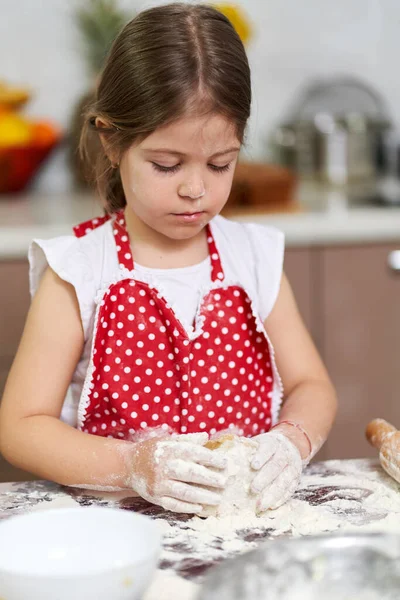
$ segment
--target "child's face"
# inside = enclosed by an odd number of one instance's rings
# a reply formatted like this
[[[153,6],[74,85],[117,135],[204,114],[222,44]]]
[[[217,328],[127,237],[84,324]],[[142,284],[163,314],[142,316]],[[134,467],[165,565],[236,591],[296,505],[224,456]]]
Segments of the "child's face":
[[[172,239],[187,239],[197,234],[222,209],[228,198],[240,147],[234,126],[219,114],[203,117],[185,117],[174,123],[160,128],[140,142],[133,145],[123,156],[120,163],[120,171],[128,206],[142,222],[154,230]]]

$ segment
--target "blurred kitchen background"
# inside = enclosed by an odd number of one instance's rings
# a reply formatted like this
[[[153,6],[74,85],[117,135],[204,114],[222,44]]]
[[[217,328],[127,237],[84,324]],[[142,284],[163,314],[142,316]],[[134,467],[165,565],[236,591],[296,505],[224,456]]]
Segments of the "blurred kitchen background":
[[[217,4],[231,19],[246,45],[252,69],[254,101],[249,131],[225,214],[232,218],[275,225],[285,231],[287,246],[285,268],[297,297],[300,310],[336,385],[340,406],[336,426],[318,458],[364,457],[376,454],[364,440],[364,428],[372,417],[383,417],[400,427],[400,78],[396,65],[400,49],[400,3],[396,0],[301,0],[239,0],[234,4]],[[101,213],[97,199],[85,182],[85,173],[76,154],[82,108],[91,96],[104,54],[115,32],[138,11],[161,2],[141,2],[137,0],[0,0],[0,394],[20,338],[29,303],[27,251],[31,238],[69,234],[73,224]],[[0,481],[22,479],[29,477],[0,461]]]

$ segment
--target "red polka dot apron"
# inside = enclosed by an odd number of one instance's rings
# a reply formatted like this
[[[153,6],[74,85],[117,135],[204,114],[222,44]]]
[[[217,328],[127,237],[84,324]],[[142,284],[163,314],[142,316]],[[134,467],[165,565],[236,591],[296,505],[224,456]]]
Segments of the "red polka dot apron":
[[[212,233],[211,227],[207,225],[207,237],[210,256],[212,284],[201,300],[195,322],[193,334],[189,335],[166,300],[156,288],[135,278],[134,264],[123,213],[115,215],[113,230],[120,268],[120,279],[109,286],[99,302],[96,313],[91,357],[78,412],[78,427],[87,433],[129,440],[136,431],[154,427],[161,427],[180,433],[206,431],[210,434],[233,427],[243,435],[250,436],[268,431],[271,427],[274,369],[272,351],[265,332],[252,311],[250,298],[240,285],[224,285],[224,271]],[[108,216],[78,225],[74,230],[78,237],[106,222]]]

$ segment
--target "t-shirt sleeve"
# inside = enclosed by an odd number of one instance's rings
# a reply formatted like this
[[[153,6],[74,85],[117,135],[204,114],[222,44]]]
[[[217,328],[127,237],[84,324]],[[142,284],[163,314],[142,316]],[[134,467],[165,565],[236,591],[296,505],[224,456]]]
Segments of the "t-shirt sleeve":
[[[270,227],[254,224],[246,225],[250,239],[254,263],[260,318],[264,322],[271,312],[275,304],[280,288],[283,270],[284,248],[284,234],[280,230]]]
[[[90,258],[83,245],[75,236],[63,236],[47,240],[36,239],[31,243],[28,254],[30,269],[29,274],[30,292],[32,298],[38,289],[45,270],[49,267],[63,280],[69,283],[73,286],[77,297],[84,334],[86,340],[95,305],[96,286],[95,275],[95,270],[91,264]]]

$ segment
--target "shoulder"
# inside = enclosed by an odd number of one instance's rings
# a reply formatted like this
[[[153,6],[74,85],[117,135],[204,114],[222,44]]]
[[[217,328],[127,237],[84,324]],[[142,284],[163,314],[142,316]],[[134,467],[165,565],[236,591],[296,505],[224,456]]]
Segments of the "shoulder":
[[[273,227],[252,223],[240,223],[218,216],[211,223],[211,228],[221,255],[225,270],[234,275],[256,298],[258,309],[262,322],[266,319],[275,303],[280,287],[283,267],[284,247],[284,234],[279,230]]]
[[[63,279],[72,277],[88,281],[98,279],[101,275],[99,268],[103,262],[103,256],[112,246],[112,229],[111,222],[108,222],[80,237],[71,234],[49,239],[34,239],[29,249],[29,258],[31,270],[40,269],[42,262],[46,263]]]
[[[30,246],[28,254],[30,269],[29,277],[31,296],[35,295],[45,272],[48,266],[62,280],[72,285],[77,296],[84,324],[86,324],[93,309],[96,295],[99,289],[103,287],[104,282],[112,277],[113,270],[118,267],[112,231],[112,223],[108,222],[80,237],[69,235],[48,239],[34,239]]]
[[[212,220],[211,224],[212,230],[217,238],[234,248],[252,254],[262,253],[273,250],[279,254],[283,251],[284,243],[284,236],[283,232],[276,228],[271,226],[254,223],[247,223],[230,220],[219,215]]]

